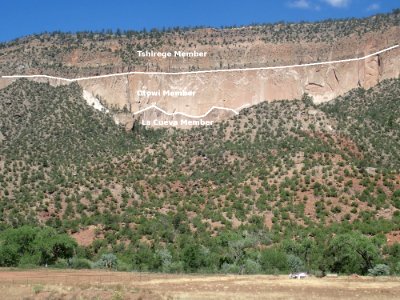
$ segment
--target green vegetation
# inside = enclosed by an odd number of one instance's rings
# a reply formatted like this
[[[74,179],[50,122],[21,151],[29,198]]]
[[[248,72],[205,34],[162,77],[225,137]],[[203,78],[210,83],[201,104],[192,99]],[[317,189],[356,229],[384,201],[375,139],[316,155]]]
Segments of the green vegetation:
[[[400,152],[398,148],[400,139],[400,123],[398,119],[400,108],[400,100],[398,96],[400,90],[398,86],[392,84],[390,89],[384,84],[381,88],[365,90],[361,88],[354,90],[343,97],[339,97],[333,101],[323,106],[322,109],[329,116],[338,120],[338,130],[342,133],[352,138],[352,142],[356,144],[362,153],[359,164],[367,167],[378,166],[383,166],[400,171]]]
[[[386,276],[390,275],[390,269],[387,265],[383,264],[377,264],[373,269],[369,269],[369,275],[376,276]]]
[[[72,238],[65,234],[58,234],[55,229],[47,227],[43,228],[36,228],[28,226],[24,226],[14,229],[13,228],[5,230],[0,234],[0,266],[17,266],[32,265],[37,266],[52,265],[59,259],[64,259],[72,257],[77,246],[76,242]]]
[[[81,97],[82,91],[76,84],[58,87],[21,80],[0,91],[0,204],[0,266],[47,265],[60,267],[172,272],[266,273],[270,274],[305,271],[321,274],[328,272],[380,275],[400,273],[400,245],[393,240],[400,229],[400,142],[399,138],[400,80],[385,81],[368,91],[358,89],[330,103],[314,106],[306,96],[301,100],[264,103],[242,111],[239,115],[213,126],[173,131],[151,130],[137,126],[128,133],[112,122],[112,118],[87,106]],[[82,246],[77,246],[69,236],[73,236]]]

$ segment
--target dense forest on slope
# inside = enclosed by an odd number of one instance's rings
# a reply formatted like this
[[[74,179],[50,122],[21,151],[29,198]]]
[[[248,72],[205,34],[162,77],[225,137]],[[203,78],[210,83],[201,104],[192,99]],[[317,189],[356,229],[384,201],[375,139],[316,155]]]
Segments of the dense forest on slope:
[[[338,130],[345,135],[350,136],[363,153],[364,163],[364,167],[372,163],[381,167],[385,166],[400,171],[400,152],[398,148],[400,141],[400,105],[399,98],[400,90],[398,85],[393,85],[389,89],[384,85],[373,89],[368,90],[360,89],[356,90],[325,105],[322,109],[330,116],[338,120]]]
[[[5,232],[0,234],[0,243],[16,245],[7,253],[22,251],[18,244],[31,228],[40,227],[46,232],[52,227],[60,234],[66,233],[76,239],[78,246],[62,235],[59,242],[65,251],[41,258],[17,260],[0,260],[1,265],[43,264],[45,260],[59,267],[116,267],[122,270],[145,270],[171,272],[204,272],[271,273],[306,270],[320,274],[327,271],[345,273],[400,273],[400,246],[397,242],[400,231],[400,143],[399,138],[400,80],[384,81],[371,90],[358,89],[329,103],[316,106],[307,95],[296,101],[265,102],[242,111],[239,115],[210,127],[201,127],[188,130],[154,130],[136,126],[129,133],[114,124],[110,115],[95,110],[86,104],[79,86],[75,84],[57,87],[23,80],[18,81],[0,91],[0,223]],[[40,245],[40,241],[31,240],[32,245]]]
[[[7,157],[14,158],[26,158],[30,160],[57,163],[72,161],[78,163],[91,157],[106,157],[111,154],[124,153],[134,145],[133,140],[119,130],[110,116],[97,112],[89,107],[81,98],[82,91],[77,84],[56,88],[51,88],[46,84],[36,84],[23,79],[22,81],[1,92],[0,109],[1,130],[4,141],[3,150]]]

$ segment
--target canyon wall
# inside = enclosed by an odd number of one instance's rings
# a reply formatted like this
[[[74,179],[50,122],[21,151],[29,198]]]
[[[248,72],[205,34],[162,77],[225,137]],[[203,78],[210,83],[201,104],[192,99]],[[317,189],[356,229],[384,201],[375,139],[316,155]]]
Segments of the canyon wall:
[[[115,116],[116,121],[125,124],[129,130],[135,120],[147,121],[162,120],[168,121],[186,119],[196,120],[219,121],[238,112],[240,108],[257,104],[266,101],[299,99],[306,93],[313,97],[315,103],[326,102],[357,87],[370,88],[385,79],[400,77],[400,47],[362,60],[349,62],[268,70],[243,70],[228,72],[194,73],[186,74],[135,74],[77,80],[83,89],[99,99],[108,109],[120,111]],[[234,66],[240,68],[279,66],[355,58],[364,56],[400,43],[400,26],[391,28],[383,33],[375,32],[368,32],[359,37],[351,36],[343,38],[334,43],[293,43],[277,44],[257,41],[249,44],[245,47],[241,46],[226,52],[226,56],[221,59],[220,66]],[[207,51],[210,56],[205,58],[171,60],[159,58],[150,59],[151,63],[163,71],[178,70],[185,70],[188,65],[196,64],[196,70],[217,68],[216,53],[222,54],[221,49],[202,46],[195,51]],[[162,91],[192,91],[194,95],[177,97],[162,95]],[[71,83],[60,79],[32,78],[32,80],[58,85]],[[139,95],[139,91],[161,91],[161,95],[147,97]],[[15,80],[0,78],[0,88],[3,88]],[[70,57],[70,64],[83,64],[76,54]],[[205,116],[212,106],[233,109],[229,110],[215,109]],[[146,110],[150,106],[156,106],[166,112],[166,114],[154,108]],[[177,115],[177,111],[187,115]],[[87,63],[93,63],[91,58]],[[195,115],[199,118],[190,118]]]

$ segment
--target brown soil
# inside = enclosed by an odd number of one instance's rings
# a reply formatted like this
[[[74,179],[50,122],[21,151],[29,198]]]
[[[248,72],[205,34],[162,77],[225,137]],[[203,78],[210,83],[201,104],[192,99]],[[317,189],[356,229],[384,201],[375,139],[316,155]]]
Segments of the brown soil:
[[[72,235],[72,236],[77,242],[80,246],[88,246],[92,244],[96,237],[96,232],[95,234],[96,228],[97,227],[92,225],[85,229],[80,230],[80,231],[73,234]]]
[[[392,231],[386,234],[387,242],[388,245],[392,245],[396,243],[400,243],[400,231],[398,230],[396,231]]]
[[[133,273],[81,270],[83,271],[33,270],[15,271],[3,269],[0,273],[0,291],[3,299],[319,299],[397,299],[400,292],[400,278],[384,277],[377,278],[365,277],[310,278],[300,280],[290,279],[286,276],[256,275],[252,276],[224,275],[184,275]]]

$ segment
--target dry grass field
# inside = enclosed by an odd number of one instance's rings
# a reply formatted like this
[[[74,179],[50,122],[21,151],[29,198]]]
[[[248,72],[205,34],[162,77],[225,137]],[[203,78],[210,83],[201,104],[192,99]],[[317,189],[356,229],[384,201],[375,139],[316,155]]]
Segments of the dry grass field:
[[[7,299],[319,299],[399,299],[400,289],[400,278],[388,277],[373,278],[367,277],[309,278],[300,280],[290,279],[286,276],[275,276],[261,275],[247,276],[225,275],[181,275],[92,271],[87,270],[81,271],[47,270],[0,270],[0,299]]]

